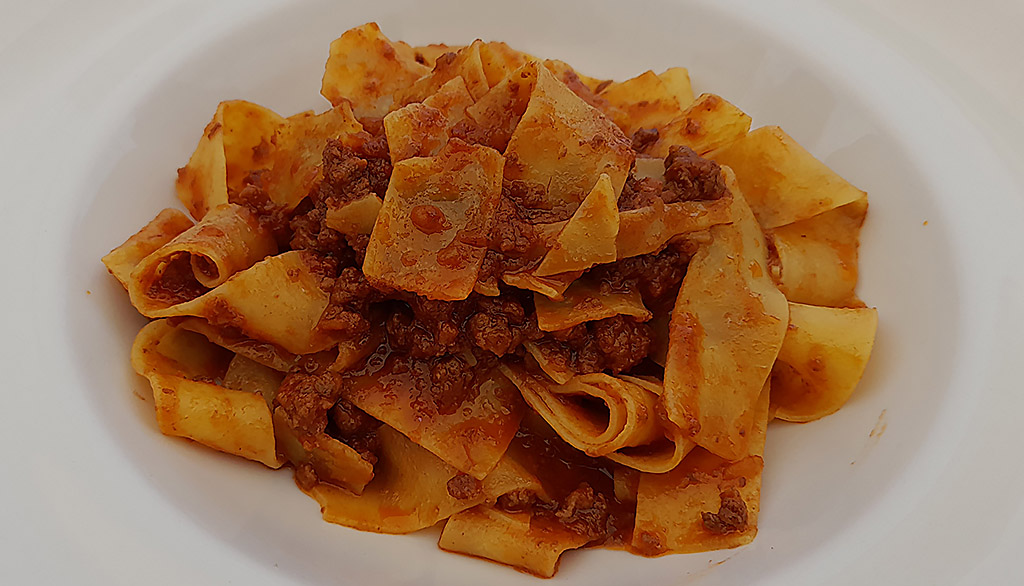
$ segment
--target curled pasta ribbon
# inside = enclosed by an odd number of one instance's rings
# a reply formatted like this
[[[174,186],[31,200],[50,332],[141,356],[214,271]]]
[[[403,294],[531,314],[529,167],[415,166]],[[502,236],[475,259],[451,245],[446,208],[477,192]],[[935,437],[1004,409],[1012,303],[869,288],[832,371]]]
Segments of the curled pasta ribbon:
[[[647,444],[639,446],[624,447],[606,456],[610,460],[636,470],[648,473],[663,473],[668,472],[676,468],[687,454],[696,447],[695,443],[684,438],[681,432],[672,426],[664,425],[665,435]],[[640,387],[660,397],[663,392],[662,382],[645,378],[622,375],[618,377],[623,381]]]
[[[212,210],[199,223],[185,231],[141,260],[130,273],[128,288],[132,302],[141,313],[149,317],[164,317],[173,306],[189,301],[222,284],[236,273],[249,267],[258,261],[277,252],[276,242],[271,234],[260,225],[254,214],[244,207],[227,203]]]
[[[329,302],[329,293],[321,288],[323,276],[317,255],[308,251],[291,251],[267,258],[240,272],[221,285],[188,301],[150,312],[154,317],[182,317],[189,316],[201,318],[218,327],[233,329],[241,334],[240,343],[247,339],[256,340],[270,344],[267,348],[284,350],[279,356],[311,354],[337,346],[341,335],[337,332],[319,328],[318,323]],[[280,368],[279,360],[269,361],[254,355],[248,356],[275,368]],[[252,295],[251,291],[275,291],[275,296],[269,297]],[[133,282],[132,287],[142,287],[138,282]],[[205,335],[212,328],[204,328]],[[139,276],[133,272],[133,281]]]
[[[130,276],[135,267],[145,258],[193,226],[193,222],[184,214],[177,210],[169,208],[161,211],[158,215],[138,232],[121,245],[103,257],[102,261],[112,275],[127,289],[130,281]]]
[[[503,371],[518,387],[526,401],[567,443],[593,457],[606,456],[622,448],[648,444],[663,436],[663,431],[654,413],[658,396],[642,386],[601,373],[595,373],[575,376],[565,384],[556,384],[541,377],[533,375],[520,368],[502,366]],[[603,409],[592,406],[603,405]]]

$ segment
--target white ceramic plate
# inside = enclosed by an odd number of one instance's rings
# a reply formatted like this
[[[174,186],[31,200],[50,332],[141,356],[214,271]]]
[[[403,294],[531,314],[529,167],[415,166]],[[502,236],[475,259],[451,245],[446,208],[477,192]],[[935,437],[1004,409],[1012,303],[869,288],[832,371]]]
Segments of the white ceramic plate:
[[[1024,404],[1017,372],[1024,351],[1019,188],[986,141],[928,78],[870,35],[871,30],[815,3],[563,2],[532,0],[505,3],[382,1],[363,3],[83,3],[26,5],[14,10],[28,25],[19,30],[0,27],[0,163],[4,177],[3,209],[4,394],[0,437],[9,461],[0,491],[0,582],[11,584],[526,584],[537,580],[506,568],[436,550],[436,533],[399,537],[360,533],[321,522],[316,504],[296,490],[287,471],[274,472],[157,434],[145,383],[130,372],[127,348],[141,321],[98,259],[174,199],[172,183],[219,99],[246,98],[286,114],[327,105],[317,94],[329,42],[348,27],[376,19],[390,37],[417,43],[501,39],[536,54],[565,60],[590,75],[621,78],[674,65],[689,66],[697,90],[719,93],[752,115],[756,125],[779,124],[828,164],[870,194],[871,209],[863,237],[861,297],[879,308],[881,323],[874,355],[860,389],[841,413],[809,425],[773,425],[769,433],[759,536],[752,545],[735,551],[645,559],[602,549],[566,555],[555,582],[589,584],[796,584],[1011,583],[1024,579],[1015,555],[1024,547],[1024,477],[1017,430]]]

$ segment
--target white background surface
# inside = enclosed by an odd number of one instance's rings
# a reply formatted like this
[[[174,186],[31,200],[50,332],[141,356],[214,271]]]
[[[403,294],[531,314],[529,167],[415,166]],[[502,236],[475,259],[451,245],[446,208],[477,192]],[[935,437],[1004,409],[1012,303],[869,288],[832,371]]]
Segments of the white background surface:
[[[625,77],[644,67],[690,66],[697,83],[751,109],[756,125],[777,122],[872,194],[872,222],[865,231],[865,298],[881,307],[883,326],[863,396],[822,425],[784,428],[770,437],[769,451],[787,459],[768,465],[762,534],[751,548],[720,554],[643,560],[614,552],[589,553],[568,560],[556,580],[594,584],[645,576],[650,583],[890,584],[927,583],[1011,584],[1024,582],[1018,558],[1024,547],[1024,472],[1018,428],[1024,402],[1019,378],[1024,310],[1021,180],[1024,174],[1024,121],[1017,105],[1024,96],[1023,4],[990,0],[940,7],[926,1],[725,3],[712,34],[728,34],[728,23],[783,47],[750,70],[750,80],[711,67],[745,67],[737,55],[695,50],[689,63],[654,52],[611,59],[615,42],[643,52],[687,25],[664,21],[665,7],[653,2],[630,17],[652,29],[614,32],[622,7],[538,1],[555,25],[512,15],[495,24],[485,3],[440,2],[463,20],[426,22],[404,17],[396,3],[336,5],[337,31],[377,17],[392,36],[422,42],[494,32],[494,38],[531,41],[539,54],[564,57],[583,71]],[[147,406],[125,390],[145,391],[127,370],[126,333],[139,326],[95,260],[162,207],[172,204],[169,176],[183,162],[218,99],[245,97],[288,113],[316,105],[319,61],[284,67],[280,54],[301,53],[302,36],[272,37],[279,3],[73,2],[9,3],[0,10],[0,210],[4,219],[2,364],[5,377],[0,437],[8,456],[0,489],[0,584],[245,584],[396,583],[536,583],[513,572],[434,551],[429,540],[358,534],[318,522],[314,506],[286,478],[155,435]],[[885,407],[889,429],[880,440],[865,441]],[[328,22],[307,26],[325,56]],[[793,104],[789,86],[797,86],[806,101]],[[774,73],[791,74],[780,87],[770,83]],[[274,73],[259,77],[260,62]]]

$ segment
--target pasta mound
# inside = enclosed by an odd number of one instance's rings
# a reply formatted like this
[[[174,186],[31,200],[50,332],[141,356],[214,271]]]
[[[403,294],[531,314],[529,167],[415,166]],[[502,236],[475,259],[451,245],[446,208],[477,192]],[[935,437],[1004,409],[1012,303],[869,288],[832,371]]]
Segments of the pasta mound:
[[[168,208],[102,260],[148,323],[134,340],[131,364],[151,384],[160,431],[277,468],[292,467],[297,485],[319,503],[325,520],[366,531],[403,534],[443,523],[440,548],[490,559],[550,578],[563,552],[589,546],[615,546],[645,556],[736,547],[751,542],[757,530],[765,436],[770,420],[810,421],[833,413],[847,401],[862,376],[875,336],[878,315],[856,297],[858,233],[867,213],[867,195],[825,166],[778,127],[751,128],[751,118],[718,95],[694,95],[684,67],[613,82],[584,76],[562,61],[542,60],[498,42],[414,47],[387,39],[373,23],[350,29],[331,44],[321,92],[332,108],[285,117],[243,100],[221,102],[176,181],[178,197],[191,216]]]

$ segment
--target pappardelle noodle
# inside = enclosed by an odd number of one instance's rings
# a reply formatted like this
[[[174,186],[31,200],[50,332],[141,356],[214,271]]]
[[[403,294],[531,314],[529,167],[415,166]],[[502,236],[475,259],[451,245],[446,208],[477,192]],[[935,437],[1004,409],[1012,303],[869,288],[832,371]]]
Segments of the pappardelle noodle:
[[[325,520],[369,532],[407,533],[441,524],[440,547],[551,577],[563,551],[610,545],[646,556],[737,547],[753,540],[757,528],[765,436],[770,419],[806,422],[833,413],[847,401],[863,373],[875,337],[877,314],[856,297],[859,232],[867,211],[867,195],[825,166],[778,127],[751,128],[751,117],[716,94],[694,95],[686,68],[644,73],[622,82],[585,77],[564,62],[537,58],[498,42],[414,47],[389,39],[372,23],[351,29],[331,44],[321,91],[333,107],[286,117],[239,99],[220,103],[175,184],[187,214],[168,208],[102,260],[142,315],[153,319],[137,334],[131,364],[151,384],[160,431],[274,467],[290,466],[298,486],[319,503]]]

